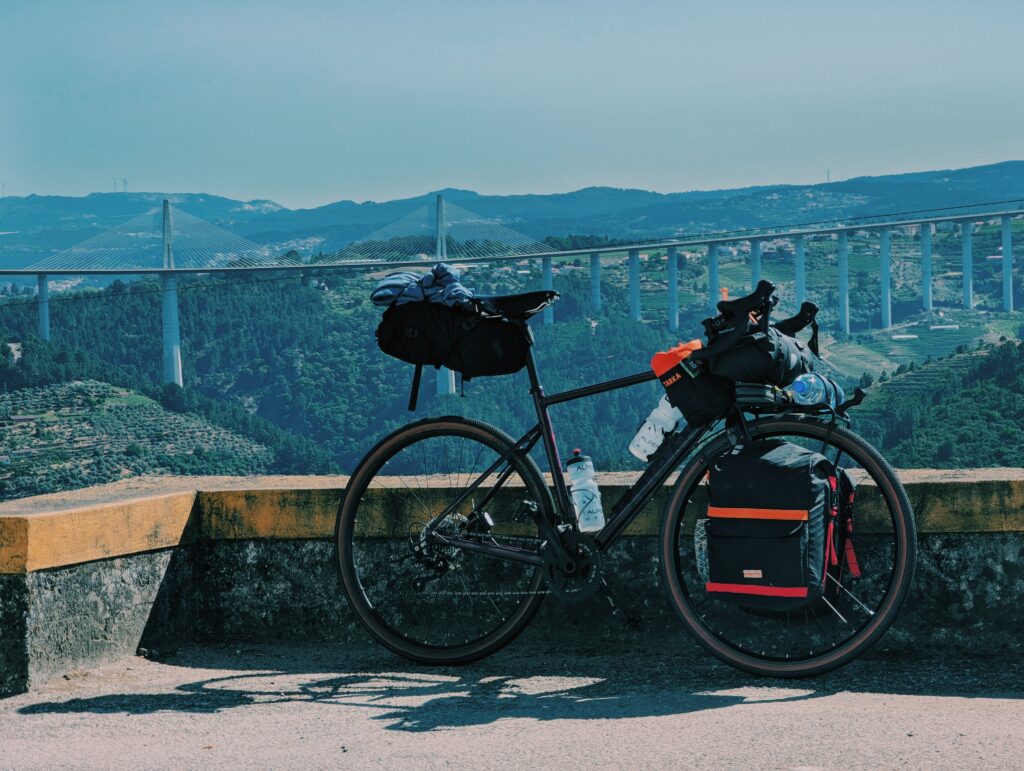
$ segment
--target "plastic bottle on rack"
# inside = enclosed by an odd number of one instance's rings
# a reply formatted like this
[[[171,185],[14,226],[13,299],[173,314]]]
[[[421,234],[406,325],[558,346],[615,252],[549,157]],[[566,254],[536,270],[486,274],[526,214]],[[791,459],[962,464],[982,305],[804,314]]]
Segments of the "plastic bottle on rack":
[[[566,462],[571,490],[571,494],[580,532],[595,532],[603,529],[605,522],[599,489],[594,478],[594,467],[590,457],[581,455],[581,449],[575,449],[572,458]]]
[[[789,388],[792,393],[794,401],[798,404],[809,405],[826,404],[834,408],[845,400],[845,395],[842,388],[831,379],[814,373],[800,375]]]
[[[675,429],[683,417],[681,412],[670,403],[667,395],[661,397],[656,407],[649,415],[639,429],[629,445],[629,452],[640,460],[646,462],[662,444],[666,435]]]

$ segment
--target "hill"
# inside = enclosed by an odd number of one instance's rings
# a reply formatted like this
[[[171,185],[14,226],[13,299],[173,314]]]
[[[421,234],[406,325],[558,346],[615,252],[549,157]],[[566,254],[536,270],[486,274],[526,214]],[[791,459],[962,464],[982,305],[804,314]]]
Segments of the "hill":
[[[268,448],[238,434],[213,425],[197,416],[168,411],[157,402],[131,391],[95,381],[77,381],[36,388],[27,388],[0,394],[0,500],[100,484],[142,474],[216,474],[239,475],[265,473],[272,467],[273,455]]]
[[[1024,346],[1015,340],[923,364],[871,389],[864,403],[857,411],[855,428],[879,448],[895,466],[907,468],[923,467],[938,468],[1023,467],[1024,461]]]
[[[24,341],[18,363],[0,361],[0,381],[12,387],[88,377],[116,382],[148,393],[176,412],[194,413],[272,449],[274,470],[306,474],[335,469],[348,472],[377,439],[414,417],[405,410],[412,369],[379,353],[372,334],[381,314],[367,300],[374,277],[329,279],[322,290],[304,286],[295,278],[272,280],[253,277],[221,283],[205,279],[182,280],[180,289],[186,390],[160,386],[159,290],[153,282],[114,285],[105,290],[65,295],[52,309],[56,343],[45,344],[33,338],[35,305],[19,297],[0,306],[0,324],[11,338]],[[688,305],[679,335],[669,333],[653,311],[649,323],[638,324],[627,319],[624,267],[608,266],[602,314],[594,315],[588,309],[589,285],[585,269],[568,265],[555,278],[562,297],[555,309],[557,324],[536,327],[540,373],[549,392],[643,371],[652,353],[699,334],[704,303]],[[584,447],[603,469],[640,468],[625,449],[631,434],[660,396],[655,383],[558,406],[553,410],[562,452]],[[962,330],[935,330],[936,337],[902,341],[880,331],[824,341],[828,364],[850,387],[866,373],[874,378],[915,367],[914,379],[927,354],[916,356],[912,344],[930,342],[934,359],[996,334],[991,326],[978,323]],[[524,373],[502,378],[481,378],[466,385],[466,398],[434,396],[432,377],[425,378],[419,414],[464,414],[490,421],[512,433],[525,431],[534,422]],[[899,447],[891,426],[916,425],[927,416],[903,411],[902,397],[883,399],[910,379],[903,375],[873,389],[858,425],[887,448],[899,465],[937,465],[939,443]],[[537,286],[537,270],[481,267],[467,279],[480,293],[507,292]],[[645,280],[653,298],[666,268],[651,258],[644,263]],[[945,360],[921,367],[920,372],[937,372],[935,388],[952,379]],[[975,465],[979,459],[956,455],[957,462]],[[880,398],[885,408],[868,409]],[[978,436],[997,436],[992,428]],[[915,410],[920,398],[908,398]]]
[[[963,169],[856,178],[827,184],[803,185],[771,185],[724,190],[659,193],[643,190],[594,187],[567,193],[536,195],[482,195],[471,191],[451,189],[441,191],[446,198],[484,216],[495,218],[536,239],[574,234],[595,234],[621,239],[650,239],[681,234],[778,225],[1024,198],[1024,161],[1011,161]],[[317,208],[292,210],[267,200],[240,201],[209,194],[151,192],[147,193],[97,193],[82,197],[42,196],[7,196],[0,204],[0,261],[9,268],[21,267],[156,207],[165,196],[184,210],[283,252],[295,247],[304,256],[337,250],[431,201],[436,193],[385,202],[338,201]]]

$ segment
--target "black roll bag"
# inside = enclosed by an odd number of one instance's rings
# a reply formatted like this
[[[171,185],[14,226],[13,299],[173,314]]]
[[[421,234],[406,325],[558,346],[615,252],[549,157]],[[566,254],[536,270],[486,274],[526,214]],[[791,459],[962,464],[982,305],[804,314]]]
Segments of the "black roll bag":
[[[442,366],[461,373],[465,380],[480,376],[492,376],[516,373],[526,365],[528,353],[528,341],[522,329],[501,319],[485,318],[470,310],[429,302],[409,302],[388,307],[376,331],[378,345],[384,353],[412,364]]]
[[[836,468],[823,455],[787,442],[769,439],[740,444],[714,461],[710,469],[708,518],[704,525],[707,542],[707,592],[752,608],[781,610],[800,609],[823,595],[828,567],[838,564],[836,549],[838,504]]]
[[[715,356],[713,345],[709,349],[712,353],[710,370],[712,374],[735,382],[760,383],[783,387],[790,385],[800,375],[813,371],[814,361],[808,346],[796,338],[781,332],[773,326],[764,331],[758,331],[744,337],[733,347]]]

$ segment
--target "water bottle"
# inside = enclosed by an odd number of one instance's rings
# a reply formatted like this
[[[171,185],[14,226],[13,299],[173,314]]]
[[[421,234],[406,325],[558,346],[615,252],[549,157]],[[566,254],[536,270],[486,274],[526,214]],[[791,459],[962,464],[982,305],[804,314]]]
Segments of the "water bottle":
[[[581,455],[580,449],[575,449],[572,458],[566,462],[571,490],[571,495],[580,532],[595,532],[601,530],[605,524],[599,489],[594,478],[594,467],[590,457]]]
[[[642,461],[647,461],[661,445],[666,435],[675,429],[677,425],[682,419],[682,413],[670,404],[667,394],[661,398],[656,407],[648,416],[630,443],[628,448],[630,453]]]
[[[831,379],[814,373],[800,375],[790,387],[794,400],[797,404],[808,405],[826,404],[834,408],[845,400],[845,395],[842,388]]]

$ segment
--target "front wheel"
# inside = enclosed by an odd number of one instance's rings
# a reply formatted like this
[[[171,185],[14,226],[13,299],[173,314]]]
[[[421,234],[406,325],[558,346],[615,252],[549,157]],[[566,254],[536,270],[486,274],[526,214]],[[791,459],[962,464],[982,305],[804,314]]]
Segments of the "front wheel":
[[[852,431],[811,418],[777,417],[748,424],[753,441],[780,439],[817,451],[848,472],[856,485],[854,546],[861,576],[857,579],[841,569],[828,569],[825,594],[809,606],[793,610],[767,612],[706,591],[707,571],[701,536],[708,507],[706,479],[712,462],[732,446],[726,433],[712,439],[683,470],[672,492],[662,523],[660,542],[663,575],[673,603],[684,624],[701,645],[723,661],[748,672],[779,677],[799,677],[819,674],[846,664],[872,646],[891,625],[910,588],[916,559],[916,530],[909,500],[894,471],[876,450]]]
[[[480,544],[515,547],[539,553],[542,542],[534,516],[552,518],[551,496],[535,463],[505,433],[485,424],[455,416],[416,422],[388,436],[369,452],[351,477],[338,513],[335,538],[342,585],[353,611],[373,637],[393,651],[409,659],[430,664],[461,664],[489,655],[515,638],[534,616],[543,598],[542,568],[446,544],[447,538],[467,539]]]

